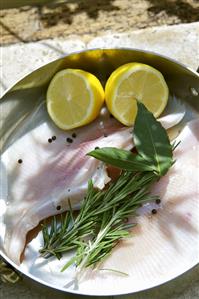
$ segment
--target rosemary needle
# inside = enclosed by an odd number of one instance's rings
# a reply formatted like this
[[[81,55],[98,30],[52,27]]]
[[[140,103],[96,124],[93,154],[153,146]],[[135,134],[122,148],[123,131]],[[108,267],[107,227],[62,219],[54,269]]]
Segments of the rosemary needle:
[[[101,271],[110,271],[120,275],[127,276],[129,276],[129,274],[122,271],[121,271],[114,269],[104,268],[98,269]]]

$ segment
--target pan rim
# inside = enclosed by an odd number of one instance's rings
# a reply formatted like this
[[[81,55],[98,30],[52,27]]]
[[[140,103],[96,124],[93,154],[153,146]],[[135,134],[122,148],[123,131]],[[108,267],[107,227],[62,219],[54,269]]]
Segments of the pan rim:
[[[0,100],[3,100],[3,97],[16,85],[21,81],[34,72],[39,70],[48,65],[55,62],[66,58],[72,55],[78,54],[95,51],[110,51],[121,50],[128,51],[137,52],[154,55],[168,61],[172,62],[177,65],[184,69],[189,71],[193,75],[199,78],[199,74],[195,70],[176,60],[165,55],[160,54],[153,51],[144,50],[136,48],[125,47],[103,48],[105,47],[100,48],[96,47],[97,48],[91,48],[72,52],[61,57],[44,64],[38,68],[34,70],[23,76],[4,91],[2,96],[1,96]],[[21,273],[34,281],[38,282],[42,285],[67,293],[82,295],[93,296],[99,296],[99,294],[94,294],[79,292],[75,290],[69,290],[62,287],[56,287],[56,286],[44,281],[41,279],[23,270],[17,265],[8,258],[4,252],[0,248],[0,254],[3,258],[6,261],[10,264],[17,270]],[[142,288],[136,290],[131,292],[113,293],[109,294],[109,293],[100,294],[100,296],[109,296],[134,294],[135,293],[151,289],[155,287],[160,286],[178,277],[191,270],[199,264],[199,256],[198,261],[194,262],[190,267],[185,268],[185,270],[178,275],[174,274],[171,278],[161,283],[156,283],[148,287]]]

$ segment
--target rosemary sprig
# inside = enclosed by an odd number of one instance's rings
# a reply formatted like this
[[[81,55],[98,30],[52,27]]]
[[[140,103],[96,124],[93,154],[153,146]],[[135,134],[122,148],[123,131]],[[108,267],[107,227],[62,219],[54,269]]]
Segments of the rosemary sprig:
[[[129,229],[133,227],[136,223],[126,223],[124,220],[128,217],[136,214],[136,210],[145,202],[157,199],[156,197],[149,195],[149,189],[152,184],[158,177],[153,174],[149,173],[141,174],[133,174],[129,172],[124,172],[115,183],[113,183],[105,193],[99,204],[97,211],[91,211],[95,215],[99,215],[99,219],[96,232],[92,239],[88,241],[81,240],[75,255],[62,269],[62,271],[66,270],[74,261],[78,268],[78,272],[81,272],[84,268],[92,265],[96,265],[99,261],[102,262],[117,244],[119,240],[130,236]]]
[[[158,198],[149,195],[149,189],[152,184],[157,178],[156,174],[146,172],[144,175],[141,173],[123,172],[116,182],[112,182],[106,191],[94,190],[91,180],[89,183],[87,194],[79,213],[77,217],[72,221],[73,217],[73,213],[71,209],[65,217],[61,216],[61,220],[59,226],[55,216],[49,229],[46,223],[43,226],[43,231],[44,247],[39,251],[45,258],[53,255],[60,259],[61,254],[73,249],[77,248],[76,257],[69,261],[62,270],[64,270],[74,262],[82,268],[95,264],[106,257],[121,238],[125,238],[129,236],[128,230],[136,224],[134,223],[125,223],[125,219],[130,216],[134,215],[138,207],[144,203]]]

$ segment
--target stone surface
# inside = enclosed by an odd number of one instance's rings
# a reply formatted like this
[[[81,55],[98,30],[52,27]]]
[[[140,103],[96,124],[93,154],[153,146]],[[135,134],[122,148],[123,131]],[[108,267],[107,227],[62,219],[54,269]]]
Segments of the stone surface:
[[[1,93],[12,85],[17,81],[32,71],[49,62],[66,55],[74,51],[79,51],[85,49],[86,47],[85,43],[80,40],[74,39],[70,39],[66,40],[45,40],[34,43],[29,43],[27,44],[21,43],[3,47],[1,49],[1,53],[2,61],[0,67],[0,73],[2,73],[0,84],[0,93]]]
[[[185,25],[166,26],[127,33],[109,35],[93,39],[87,44],[80,40],[75,39],[65,40],[62,39],[46,40],[35,43],[23,44],[18,44],[1,48],[2,62],[0,68],[0,72],[3,73],[1,77],[1,92],[9,87],[20,78],[29,72],[53,60],[73,51],[96,47],[131,47],[153,51],[173,58],[185,64],[193,69],[197,68],[199,64],[199,22]],[[120,299],[190,299],[195,299],[199,298],[199,266],[186,273],[174,280],[156,288],[131,295],[116,297]],[[15,285],[8,285],[4,284],[0,285],[0,299],[54,299],[87,298],[85,297],[68,295],[46,288],[26,279]]]
[[[59,37],[68,38],[71,34],[76,35],[82,40],[87,41],[97,36],[109,33],[114,33],[131,32],[132,30],[148,28],[154,26],[188,23],[199,21],[199,0],[103,0],[16,0],[0,0],[0,8],[15,7],[15,8],[0,11],[1,22],[0,23],[0,44],[9,44],[22,41],[27,42]],[[25,5],[41,4],[36,6],[20,6]]]
[[[162,55],[165,55],[178,61],[190,67],[195,70],[199,65],[199,22],[195,22],[197,23],[168,26],[156,27],[143,30],[139,30],[129,33],[117,34],[109,35],[102,37],[98,37],[92,40],[88,45],[89,48],[104,47],[127,47],[153,51]]]

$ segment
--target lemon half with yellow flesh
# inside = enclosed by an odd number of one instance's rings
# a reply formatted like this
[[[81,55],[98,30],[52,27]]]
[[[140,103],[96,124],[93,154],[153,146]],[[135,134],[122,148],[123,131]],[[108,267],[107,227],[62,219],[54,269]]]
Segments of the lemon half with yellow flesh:
[[[168,87],[164,78],[162,74],[156,69],[148,65],[140,63],[130,63],[123,65],[115,70],[110,76],[106,84],[105,89],[105,100],[108,108],[115,118],[125,125],[130,126],[134,123],[137,112],[137,101],[141,102],[145,105],[147,109],[153,113],[155,117],[158,117],[163,111],[167,104],[168,100],[169,92]]]
[[[49,114],[51,118],[58,127],[65,130],[69,130],[75,128],[80,127],[89,123],[95,119],[98,115],[103,104],[104,100],[104,90],[100,82],[97,77],[90,73],[83,70],[75,69],[66,69],[60,71],[54,76],[49,85],[47,92],[47,109]]]

